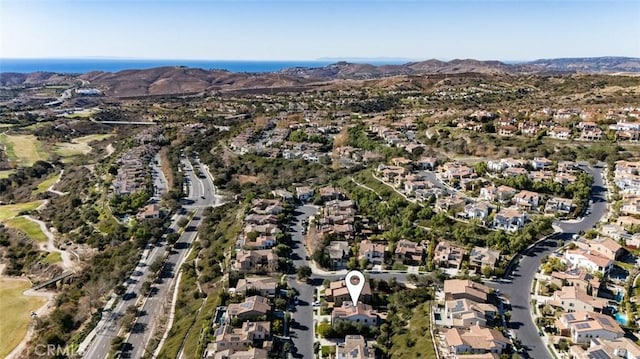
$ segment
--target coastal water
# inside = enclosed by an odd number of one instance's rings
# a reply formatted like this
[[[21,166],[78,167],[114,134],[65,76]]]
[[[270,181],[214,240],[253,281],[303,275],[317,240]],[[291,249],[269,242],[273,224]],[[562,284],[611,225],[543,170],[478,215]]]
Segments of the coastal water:
[[[160,60],[116,59],[0,59],[0,73],[6,72],[27,73],[40,71],[62,73],[84,73],[94,71],[114,72],[133,69],[145,69],[164,66],[182,66],[206,69],[222,69],[234,72],[246,72],[250,73],[273,72],[292,67],[320,67],[328,65],[337,61],[245,61],[239,60],[235,61],[225,60]],[[368,62],[377,65],[399,63],[391,61],[385,62],[375,62]]]

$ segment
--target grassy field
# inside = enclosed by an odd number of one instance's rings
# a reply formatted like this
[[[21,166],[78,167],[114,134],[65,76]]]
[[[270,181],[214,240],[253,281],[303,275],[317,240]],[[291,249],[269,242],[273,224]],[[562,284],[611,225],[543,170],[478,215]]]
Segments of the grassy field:
[[[54,264],[62,261],[61,254],[58,252],[51,252],[45,257],[44,262],[44,263],[49,264]]]
[[[48,240],[47,236],[43,232],[38,224],[24,217],[17,217],[5,221],[4,225],[11,228],[15,228],[23,232],[32,239],[38,242],[47,242]]]
[[[74,139],[70,142],[62,142],[56,143],[54,150],[55,153],[62,157],[70,157],[80,155],[87,154],[91,152],[92,148],[89,144],[90,142],[103,140],[112,136],[112,134],[95,134]]]
[[[415,308],[409,323],[409,328],[403,333],[399,335],[393,335],[392,340],[393,346],[390,353],[392,358],[436,358],[435,350],[430,332],[430,308],[429,303],[424,303]]]
[[[51,186],[58,180],[59,176],[59,174],[55,174],[50,177],[46,179],[39,184],[38,184],[37,188],[34,192],[34,194],[38,194],[46,192],[50,186]]]
[[[36,310],[46,303],[46,299],[38,297],[26,297],[21,293],[32,286],[29,281],[20,279],[0,278],[0,312],[3,313],[0,322],[0,353],[0,357],[6,357],[10,351],[17,346],[26,334],[30,318],[30,313]]]
[[[39,200],[40,201],[35,201],[17,204],[5,205],[0,205],[0,222],[4,222],[8,219],[15,217],[22,211],[30,211],[34,210],[41,205],[45,201]]]
[[[65,117],[70,118],[88,118],[100,111],[97,109],[82,109],[84,110],[74,112],[70,114],[65,115]]]
[[[0,171],[0,179],[4,178],[8,178],[9,176],[10,175],[16,171],[14,170],[2,170],[4,171]]]
[[[5,150],[10,160],[17,162],[20,166],[30,166],[35,162],[39,160],[46,160],[48,157],[47,153],[42,149],[42,145],[34,135],[12,135],[2,134],[0,137],[0,142],[5,148]]]

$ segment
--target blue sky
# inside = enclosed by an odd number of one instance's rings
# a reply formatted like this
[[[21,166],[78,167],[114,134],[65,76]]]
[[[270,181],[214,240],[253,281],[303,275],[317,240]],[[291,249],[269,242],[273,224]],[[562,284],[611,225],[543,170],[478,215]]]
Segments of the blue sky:
[[[216,1],[144,0],[114,1],[100,0],[0,0],[0,58],[110,57],[178,59],[311,60],[323,57],[399,57],[415,59],[437,58],[442,59],[465,58],[509,60],[526,60],[555,57],[612,56],[640,56],[640,0],[553,0],[532,1],[502,0],[498,1],[464,0],[387,1],[347,0],[312,1],[306,0],[272,1],[220,0]]]

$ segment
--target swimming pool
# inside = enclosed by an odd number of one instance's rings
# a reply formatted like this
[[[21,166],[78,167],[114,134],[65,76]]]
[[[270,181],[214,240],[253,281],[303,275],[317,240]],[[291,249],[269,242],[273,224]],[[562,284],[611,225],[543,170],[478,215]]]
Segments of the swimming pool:
[[[615,317],[616,321],[622,325],[627,325],[628,321],[628,318],[626,314],[619,312],[618,312],[614,314],[614,319]]]

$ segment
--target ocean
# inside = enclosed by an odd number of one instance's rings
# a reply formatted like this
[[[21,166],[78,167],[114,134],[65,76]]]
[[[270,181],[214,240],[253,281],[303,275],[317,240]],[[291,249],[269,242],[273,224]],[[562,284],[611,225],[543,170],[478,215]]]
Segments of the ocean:
[[[124,70],[139,69],[145,69],[164,66],[182,66],[206,69],[222,69],[234,72],[243,72],[254,73],[273,72],[292,67],[322,67],[338,61],[247,61],[239,60],[235,61],[225,60],[163,60],[97,59],[0,59],[0,73],[6,72],[27,73],[40,71],[62,73],[84,73],[95,71],[115,72]],[[398,64],[403,62],[386,61],[384,62],[372,61],[367,63],[376,65],[387,64]]]

